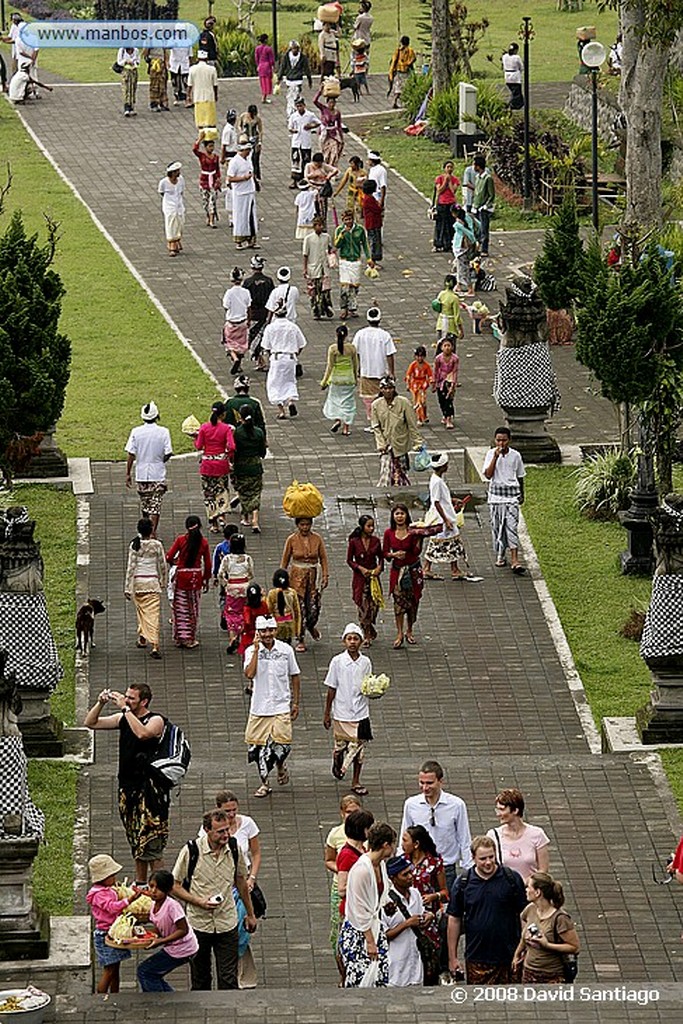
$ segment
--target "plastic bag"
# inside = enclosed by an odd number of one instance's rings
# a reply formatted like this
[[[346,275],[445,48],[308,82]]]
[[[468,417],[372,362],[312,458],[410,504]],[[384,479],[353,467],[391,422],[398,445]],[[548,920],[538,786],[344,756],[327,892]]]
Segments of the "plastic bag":
[[[465,519],[464,508],[460,508],[456,513],[455,520],[455,525],[458,530],[460,530],[464,527],[465,523]]]
[[[376,987],[379,968],[378,958],[370,961],[370,963],[359,983],[359,987]]]
[[[429,469],[431,465],[431,456],[425,444],[423,444],[412,454],[412,458],[414,470],[420,472]]]
[[[320,491],[311,483],[299,483],[295,479],[285,492],[282,504],[285,514],[291,518],[304,517],[316,518],[323,512],[323,497]]]

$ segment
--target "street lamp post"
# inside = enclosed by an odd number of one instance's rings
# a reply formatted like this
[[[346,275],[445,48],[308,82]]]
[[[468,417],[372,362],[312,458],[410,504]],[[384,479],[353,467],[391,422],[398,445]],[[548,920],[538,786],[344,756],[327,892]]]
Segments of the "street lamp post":
[[[590,69],[591,81],[592,109],[592,219],[594,230],[599,234],[598,185],[598,75],[606,57],[606,48],[599,42],[594,40],[586,44],[581,53],[581,61]]]
[[[523,70],[524,104],[523,119],[524,141],[524,168],[523,189],[524,209],[529,212],[532,208],[533,202],[531,176],[530,145],[530,94],[529,71],[530,41],[535,35],[530,16],[524,16],[518,35],[523,42]]]
[[[273,51],[277,61],[278,53],[277,24],[277,0],[272,0],[272,24],[273,46]]]

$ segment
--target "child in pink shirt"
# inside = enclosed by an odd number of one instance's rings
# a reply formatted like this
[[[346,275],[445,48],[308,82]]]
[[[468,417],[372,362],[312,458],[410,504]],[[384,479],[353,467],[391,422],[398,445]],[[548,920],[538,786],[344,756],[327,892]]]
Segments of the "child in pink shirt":
[[[119,964],[123,960],[130,958],[131,954],[127,949],[116,949],[108,947],[104,941],[109,929],[117,917],[138,897],[139,892],[128,898],[120,899],[115,889],[117,872],[121,870],[121,865],[107,854],[93,856],[88,864],[92,885],[86,896],[86,900],[90,907],[95,926],[93,935],[97,961],[102,970],[102,974],[97,984],[96,992],[103,994],[119,992],[120,984]]]
[[[160,947],[157,952],[139,965],[137,973],[139,983],[143,992],[170,992],[175,990],[165,980],[165,976],[173,970],[190,960],[198,950],[198,940],[185,915],[184,909],[179,902],[170,896],[175,881],[171,872],[164,870],[157,870],[150,876],[148,894],[153,902],[150,918],[151,923],[156,927],[158,934],[149,944],[148,949]]]

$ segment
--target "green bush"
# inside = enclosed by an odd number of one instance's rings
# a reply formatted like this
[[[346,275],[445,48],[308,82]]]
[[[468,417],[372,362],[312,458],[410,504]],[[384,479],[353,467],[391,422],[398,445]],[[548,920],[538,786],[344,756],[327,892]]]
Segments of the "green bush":
[[[574,473],[577,479],[575,491],[575,503],[581,512],[591,518],[614,519],[619,511],[628,507],[632,488],[636,480],[637,469],[635,461],[631,455],[614,451],[589,457]]]
[[[255,75],[254,51],[255,45],[253,36],[249,32],[237,27],[236,21],[230,19],[217,22],[214,31],[217,43],[217,58],[220,74],[225,77],[240,77]]]
[[[476,85],[477,91],[477,114],[476,121],[487,134],[495,126],[510,116],[509,108],[497,85],[491,82],[483,81],[477,81]]]
[[[428,76],[416,74],[409,76],[401,95],[401,101],[409,122],[413,122],[428,92],[432,85],[432,78],[431,73]]]
[[[429,121],[432,128],[437,131],[449,131],[458,127],[459,121],[459,108],[457,88],[451,87],[447,90],[435,94],[428,105],[427,112]]]
[[[569,190],[545,234],[543,249],[536,259],[533,276],[538,286],[540,296],[547,308],[554,310],[565,309],[570,311],[577,294],[581,290],[584,260],[583,244],[579,232],[579,224],[574,192]]]

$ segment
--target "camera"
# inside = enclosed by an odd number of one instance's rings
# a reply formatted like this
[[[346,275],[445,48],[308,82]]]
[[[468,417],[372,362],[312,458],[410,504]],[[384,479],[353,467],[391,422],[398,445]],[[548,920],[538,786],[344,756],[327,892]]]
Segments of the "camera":
[[[541,934],[540,929],[538,925],[534,923],[528,926],[527,930],[527,934],[531,937],[536,937]]]

